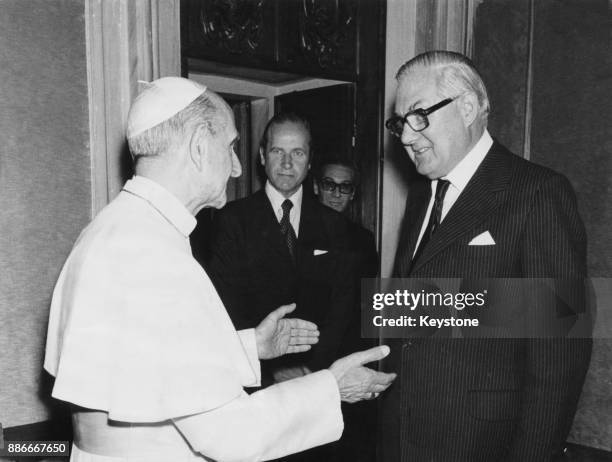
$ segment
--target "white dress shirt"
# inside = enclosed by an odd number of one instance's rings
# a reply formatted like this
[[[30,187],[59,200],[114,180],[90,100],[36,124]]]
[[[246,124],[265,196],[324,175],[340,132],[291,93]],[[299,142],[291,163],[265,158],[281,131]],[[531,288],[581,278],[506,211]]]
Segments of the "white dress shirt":
[[[493,140],[486,129],[479,140],[463,159],[455,166],[451,172],[442,178],[450,182],[450,184],[444,198],[440,222],[442,222],[467,185],[484,159],[493,144]],[[437,179],[431,182],[431,196],[426,213],[413,254],[414,256],[427,226],[431,212],[435,199],[435,193],[438,181]]]
[[[288,198],[293,204],[293,206],[290,211],[289,219],[297,238],[299,231],[299,227],[301,215],[301,209],[303,194],[303,188],[301,185],[298,190],[293,195]],[[282,203],[287,199],[279,192],[275,189],[269,181],[267,181],[265,187],[265,192],[271,204],[279,224],[283,215]]]
[[[203,460],[199,453],[216,460],[262,460],[278,457],[338,439],[343,429],[338,388],[332,373],[326,370],[248,395],[242,388],[259,384],[260,372],[254,330],[236,331],[208,276],[192,256],[188,238],[197,221],[179,201],[160,185],[143,177],[134,177],[80,235],[62,270],[52,298],[44,368],[56,378],[52,394],[56,398],[87,408],[107,413],[108,419],[139,424],[107,427],[105,418],[97,427],[97,451],[88,452],[75,447],[71,461],[180,461]]]

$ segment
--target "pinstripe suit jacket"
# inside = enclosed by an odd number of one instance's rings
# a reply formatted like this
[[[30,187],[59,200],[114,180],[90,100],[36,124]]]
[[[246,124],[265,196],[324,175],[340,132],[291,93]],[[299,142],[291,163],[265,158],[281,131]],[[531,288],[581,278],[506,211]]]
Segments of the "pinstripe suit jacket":
[[[416,338],[390,342],[393,351],[383,367],[399,373],[398,379],[384,396],[381,405],[382,440],[381,453],[383,461],[549,461],[561,448],[569,431],[590,358],[591,341],[582,339],[522,339]],[[502,278],[536,278],[583,279],[586,271],[586,239],[573,191],[565,177],[514,155],[495,142],[480,166],[429,242],[409,274],[410,262],[431,192],[428,180],[416,185],[407,204],[395,268],[395,277]],[[488,230],[497,244],[488,246],[469,246],[470,239]]]

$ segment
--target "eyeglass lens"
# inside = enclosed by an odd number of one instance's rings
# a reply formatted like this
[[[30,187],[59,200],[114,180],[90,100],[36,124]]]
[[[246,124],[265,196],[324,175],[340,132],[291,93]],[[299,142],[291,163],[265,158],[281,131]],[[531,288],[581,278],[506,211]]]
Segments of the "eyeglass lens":
[[[447,98],[432,106],[426,109],[417,109],[408,113],[403,116],[395,116],[387,120],[385,126],[390,130],[392,134],[398,137],[401,137],[404,129],[404,124],[408,124],[412,130],[418,132],[426,129],[429,125],[428,115],[442,108],[457,98],[454,98]]]
[[[321,182],[321,186],[323,190],[330,192],[334,192],[338,188],[341,194],[352,194],[354,191],[354,185],[350,183],[337,183],[332,180],[328,179],[322,179]]]

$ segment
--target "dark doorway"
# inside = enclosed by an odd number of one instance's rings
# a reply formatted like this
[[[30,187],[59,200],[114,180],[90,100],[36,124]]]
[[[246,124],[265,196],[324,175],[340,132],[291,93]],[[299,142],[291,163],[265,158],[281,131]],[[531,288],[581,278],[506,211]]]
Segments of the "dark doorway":
[[[311,174],[305,183],[305,188],[312,192],[313,171],[330,159],[339,159],[351,162],[355,162],[354,143],[355,109],[354,99],[355,85],[348,83],[285,94],[275,98],[275,112],[295,112],[306,118],[311,124],[314,154],[312,158]],[[360,222],[360,212],[357,201],[353,201],[350,217]]]

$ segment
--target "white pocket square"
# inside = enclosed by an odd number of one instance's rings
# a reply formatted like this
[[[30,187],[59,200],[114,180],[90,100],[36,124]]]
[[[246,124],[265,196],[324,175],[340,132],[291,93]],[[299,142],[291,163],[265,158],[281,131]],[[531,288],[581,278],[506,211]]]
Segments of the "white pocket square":
[[[314,256],[324,255],[325,254],[329,252],[327,250],[315,249],[314,248],[314,253],[313,251]]]
[[[469,243],[468,245],[473,246],[483,246],[494,245],[496,244],[493,238],[489,232],[490,231],[485,231],[472,239]]]

